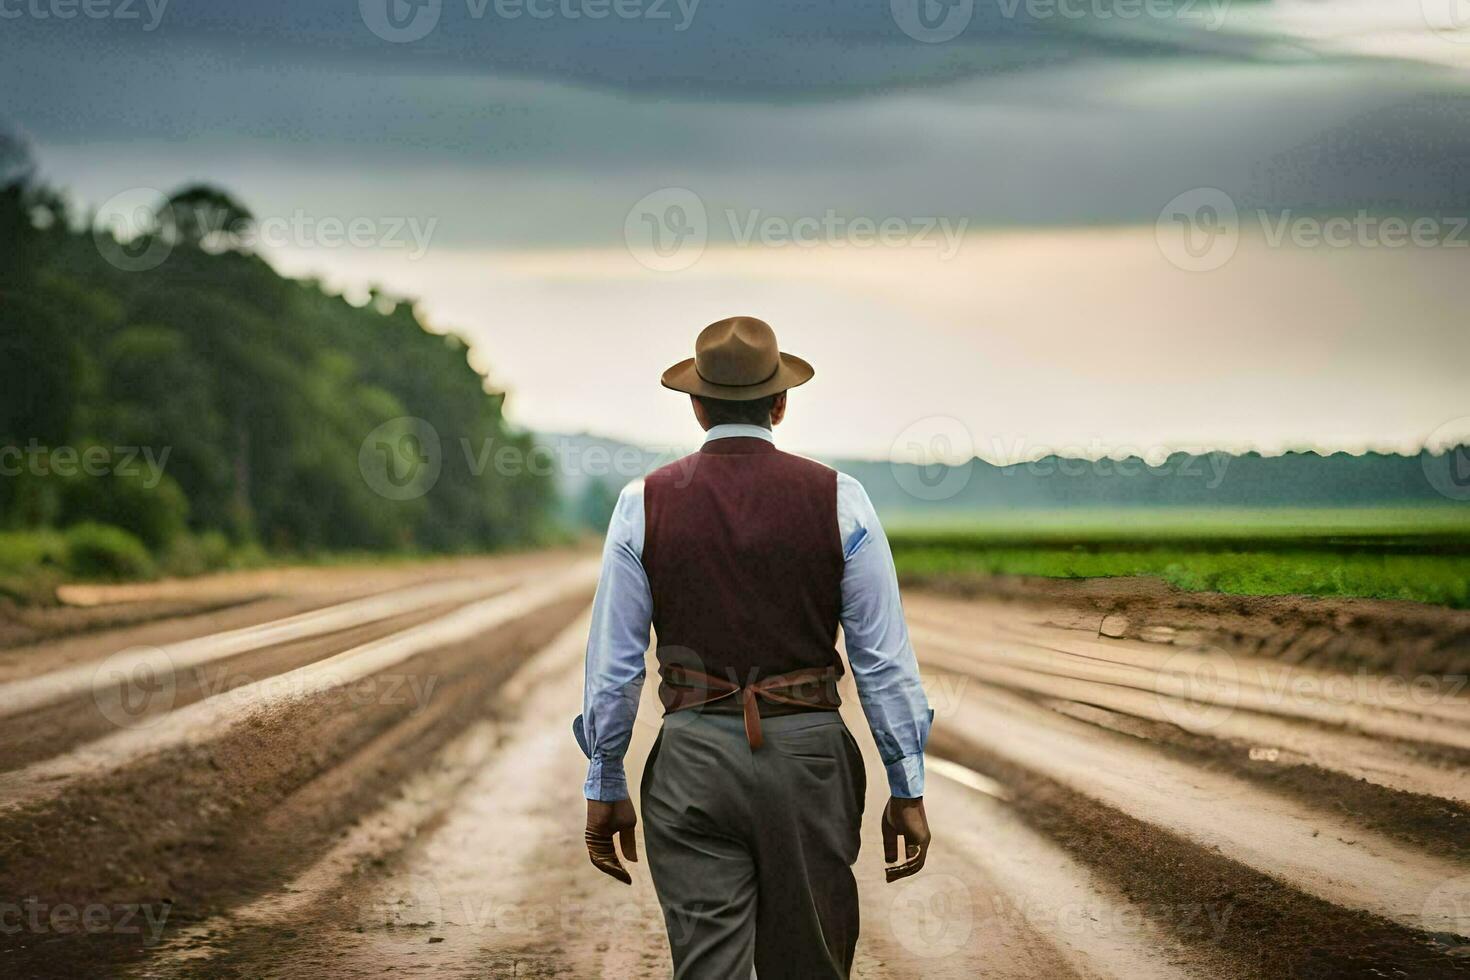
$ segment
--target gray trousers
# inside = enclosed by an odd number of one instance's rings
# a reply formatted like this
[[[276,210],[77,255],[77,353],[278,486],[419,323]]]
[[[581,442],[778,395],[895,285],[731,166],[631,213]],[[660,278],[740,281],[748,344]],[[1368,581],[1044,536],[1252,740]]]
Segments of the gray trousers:
[[[648,865],[665,918],[676,978],[748,980],[753,965],[760,980],[848,977],[859,929],[857,890],[851,868],[859,852],[861,818],[866,787],[863,761],[856,743],[835,710],[763,718],[764,746],[750,749],[740,716],[691,709],[669,714],[644,768],[641,806]]]

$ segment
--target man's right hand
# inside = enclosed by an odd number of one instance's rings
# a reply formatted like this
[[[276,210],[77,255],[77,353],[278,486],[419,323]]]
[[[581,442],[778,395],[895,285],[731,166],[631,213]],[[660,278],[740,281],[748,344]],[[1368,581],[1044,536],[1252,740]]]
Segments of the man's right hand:
[[[631,875],[620,862],[613,841],[614,833],[619,836],[623,857],[632,862],[638,861],[635,831],[637,820],[632,802],[627,798],[613,802],[588,800],[585,839],[591,861],[598,870],[627,884],[632,885]]]
[[[923,868],[931,837],[921,797],[911,799],[891,797],[883,812],[882,825],[885,861],[889,866],[885,868],[886,881],[890,883],[914,874]],[[905,847],[904,862],[894,865],[899,859],[898,837],[903,837]]]

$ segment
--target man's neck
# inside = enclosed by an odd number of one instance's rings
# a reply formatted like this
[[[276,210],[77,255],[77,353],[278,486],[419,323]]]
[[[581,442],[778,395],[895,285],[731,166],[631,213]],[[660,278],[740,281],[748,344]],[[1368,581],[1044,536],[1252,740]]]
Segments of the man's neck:
[[[713,426],[706,430],[704,441],[706,443],[719,439],[740,437],[757,438],[774,443],[774,438],[771,429],[766,427],[752,424],[726,423]]]

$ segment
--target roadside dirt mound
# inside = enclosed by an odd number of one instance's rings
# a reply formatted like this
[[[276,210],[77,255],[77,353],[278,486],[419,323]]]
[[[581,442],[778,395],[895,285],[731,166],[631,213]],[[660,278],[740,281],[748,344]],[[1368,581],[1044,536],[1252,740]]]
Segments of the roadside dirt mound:
[[[1011,576],[979,576],[912,583],[930,592],[1048,606],[1067,619],[1059,625],[1095,630],[1099,635],[1222,648],[1233,652],[1340,670],[1364,669],[1403,676],[1470,673],[1470,612],[1404,601],[1283,596],[1247,596],[1182,591],[1156,579],[1127,577],[1073,580]]]
[[[87,607],[67,605],[24,605],[9,599],[0,599],[0,650],[30,645],[74,634],[121,628],[157,620],[211,612],[250,602],[259,596],[241,596],[237,598],[212,601],[195,601],[180,599],[108,604]]]
[[[62,904],[168,907],[173,923],[201,921],[219,908],[278,887],[332,845],[344,828],[375,808],[453,736],[490,711],[499,684],[572,619],[591,597],[578,593],[502,625],[491,634],[428,651],[381,675],[399,694],[369,691],[361,682],[270,706],[218,738],[155,753],[127,768],[99,772],[53,799],[0,811],[0,897],[33,897],[50,909]],[[76,943],[47,943],[56,937],[42,933],[12,936],[4,955],[18,976],[84,976],[86,965],[134,958],[143,951],[134,936],[68,934]],[[424,681],[420,700],[402,695],[414,677]]]
[[[1138,910],[1173,912],[1156,920],[1182,942],[1206,947],[1241,964],[1240,975],[1332,980],[1351,977],[1470,977],[1470,959],[1447,957],[1441,939],[1403,927],[1366,912],[1339,907],[1295,889],[1212,850],[1206,849],[988,752],[985,748],[937,728],[930,749],[999,780],[1014,792],[1013,806],[1021,819],[1062,846],[1128,896]],[[1450,950],[1458,946],[1459,936],[1441,938]]]
[[[233,608],[271,597],[297,597],[325,604],[414,584],[443,580],[463,580],[512,568],[551,567],[577,553],[575,549],[549,549],[544,551],[400,561],[377,565],[302,565],[216,572],[192,577],[116,583],[71,583],[58,586],[53,597],[47,602],[22,602],[0,595],[0,650],[33,645],[61,638]]]

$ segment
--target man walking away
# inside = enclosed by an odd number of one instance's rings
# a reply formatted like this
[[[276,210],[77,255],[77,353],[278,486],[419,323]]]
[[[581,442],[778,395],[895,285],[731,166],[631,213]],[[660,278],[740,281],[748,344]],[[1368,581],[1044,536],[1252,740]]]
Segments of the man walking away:
[[[840,623],[863,709],[884,764],[891,794],[881,820],[888,882],[921,870],[930,840],[923,805],[923,752],[932,720],[904,620],[891,553],[867,494],[855,480],[821,464],[776,449],[771,431],[787,414],[787,391],[814,376],[808,362],[779,350],[772,328],[754,317],[735,317],[712,324],[699,333],[694,355],[664,372],[662,385],[690,395],[695,417],[706,433],[702,449],[623,489],[609,527],[587,651],[584,709],[573,728],[588,758],[586,843],[594,867],[631,884],[612,841],[619,836],[624,859],[636,862],[635,815],[622,769],[641,692],[650,627],[655,631],[664,723],[644,768],[641,798],[650,868],[669,934],[675,977],[747,979],[753,966],[761,980],[848,977],[859,932],[859,906],[852,866],[857,858],[866,779],[860,751],[840,717],[837,682],[845,667],[835,645]]]

